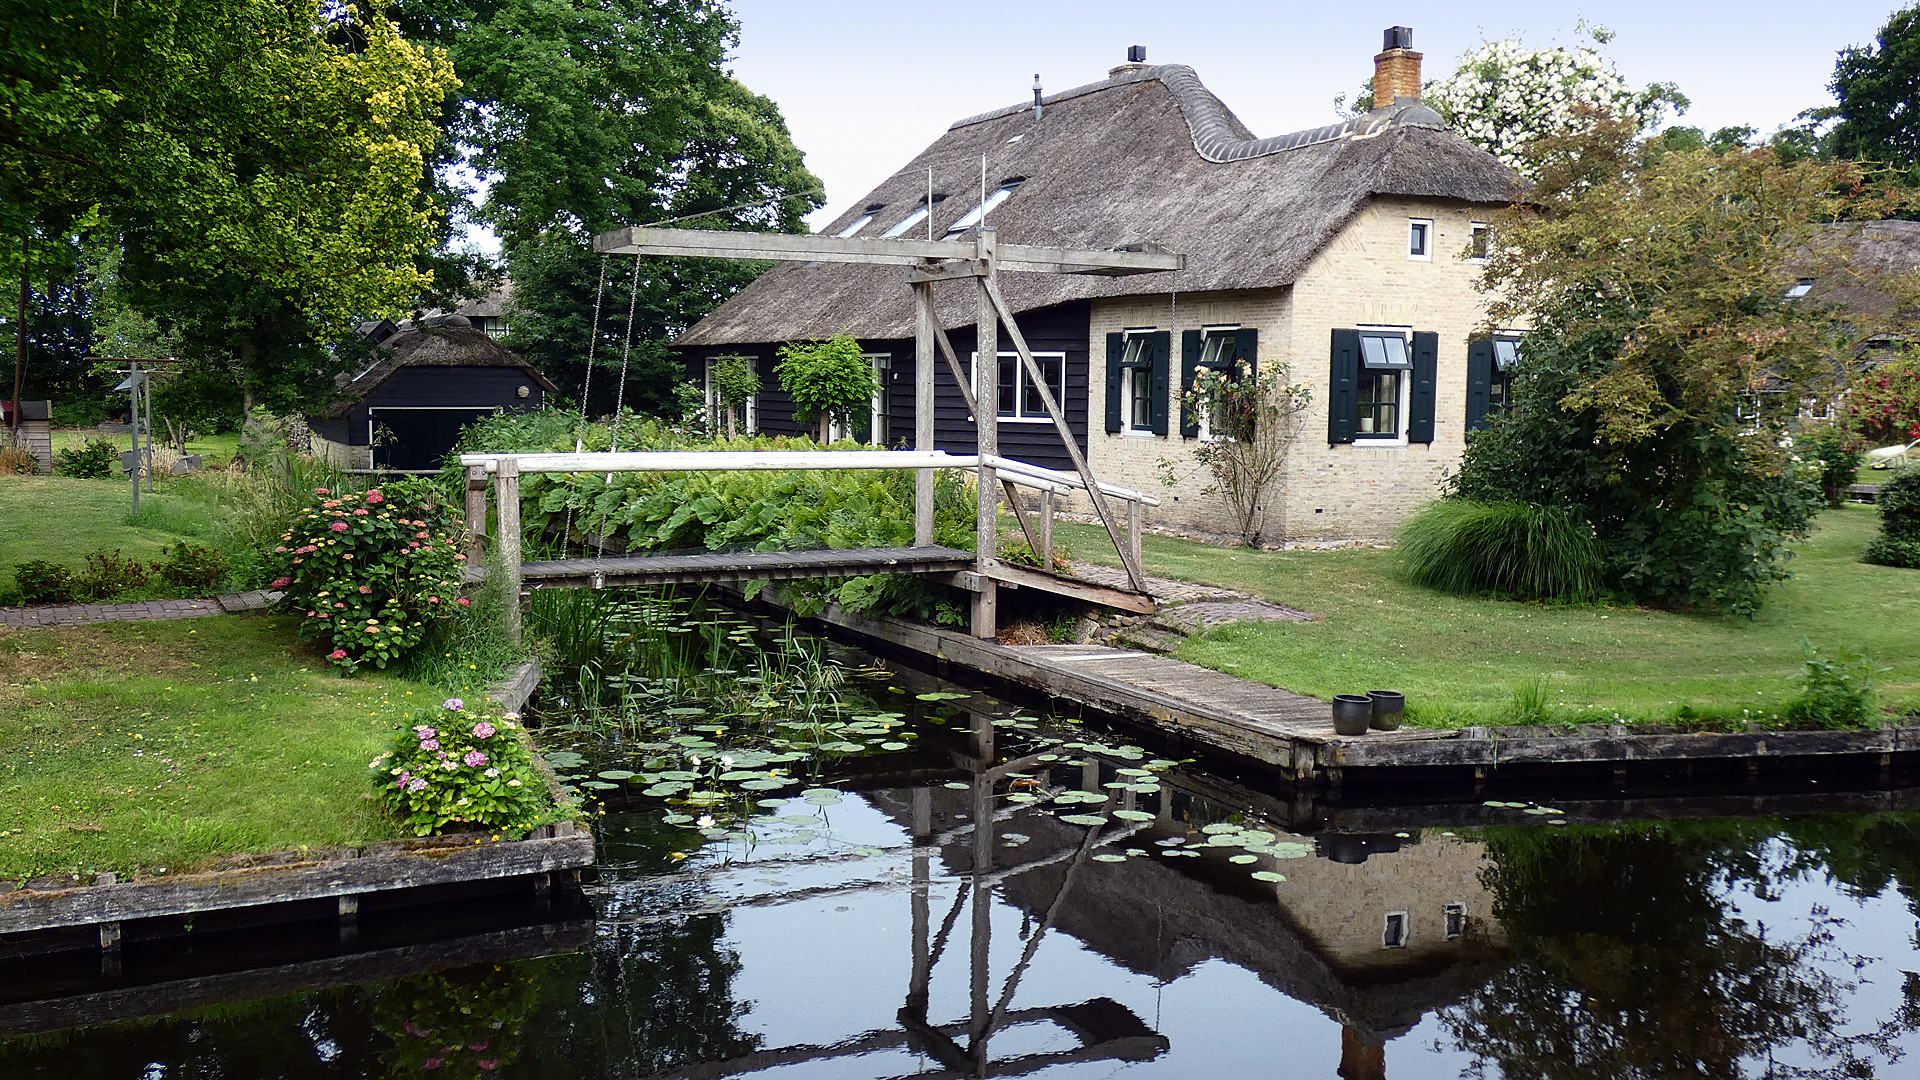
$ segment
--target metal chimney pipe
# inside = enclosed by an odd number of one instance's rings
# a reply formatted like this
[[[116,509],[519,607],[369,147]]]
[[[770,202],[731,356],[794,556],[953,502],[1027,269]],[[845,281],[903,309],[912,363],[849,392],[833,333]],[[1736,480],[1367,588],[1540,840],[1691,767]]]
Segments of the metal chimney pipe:
[[[1040,75],[1035,73],[1033,79],[1033,117],[1036,122],[1040,120],[1042,113],[1042,91]]]

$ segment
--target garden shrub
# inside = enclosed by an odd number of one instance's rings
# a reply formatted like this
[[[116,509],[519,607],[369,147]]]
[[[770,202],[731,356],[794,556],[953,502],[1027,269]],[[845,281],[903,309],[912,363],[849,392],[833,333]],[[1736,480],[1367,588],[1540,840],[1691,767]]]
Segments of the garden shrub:
[[[1522,599],[1560,599],[1587,603],[1603,592],[1601,550],[1584,526],[1563,509],[1513,501],[1487,502],[1465,499],[1437,500],[1407,520],[1399,529],[1397,554],[1402,569],[1413,583],[1459,595],[1491,593]]]
[[[68,477],[84,479],[104,479],[112,477],[118,463],[120,450],[112,443],[98,438],[90,439],[81,448],[67,448],[58,452],[56,459],[57,472]]]
[[[1900,470],[1892,479],[1881,486],[1875,502],[1882,519],[1882,533],[1869,544],[1862,557],[1867,561],[1895,567],[1920,568],[1920,468],[1908,467]]]
[[[1802,435],[1797,446],[1803,458],[1816,466],[1822,496],[1828,508],[1838,508],[1844,505],[1863,455],[1856,437],[1839,425],[1829,425]]]
[[[174,546],[161,548],[166,560],[157,565],[162,579],[171,586],[197,593],[207,593],[215,591],[225,583],[231,571],[229,560],[219,552],[203,546],[183,542]]]
[[[1849,426],[1858,431],[1870,446],[1905,443],[1920,437],[1920,355],[1910,351],[1892,360],[1869,368],[1855,375],[1846,394],[1845,405]]]
[[[1790,728],[1856,729],[1868,727],[1876,707],[1872,678],[1875,670],[1870,657],[1842,649],[1834,660],[1825,658],[1809,642],[1802,640],[1806,659],[1803,671],[1795,680],[1801,692],[1784,706],[1783,717]]]
[[[119,549],[98,549],[85,556],[86,568],[75,583],[75,592],[81,598],[94,601],[104,601],[145,588],[151,583],[155,565],[126,555]]]
[[[31,475],[37,471],[38,462],[32,452],[21,446],[15,445],[0,446],[0,474]]]
[[[26,605],[71,603],[76,599],[76,582],[73,573],[65,566],[42,560],[31,560],[14,566],[14,578]]]
[[[300,616],[299,635],[333,645],[327,659],[350,670],[367,661],[382,668],[420,642],[427,624],[466,600],[458,595],[465,556],[458,551],[459,523],[430,481],[409,479],[357,494],[320,487],[269,555],[268,565],[277,575],[269,587],[285,590],[281,608]]]
[[[415,835],[425,836],[453,825],[468,825],[520,835],[534,827],[547,812],[548,803],[525,742],[520,739],[517,714],[496,711],[491,704],[470,710],[462,699],[450,698],[437,708],[416,710],[408,727],[397,733],[391,748],[368,764],[388,803]]]

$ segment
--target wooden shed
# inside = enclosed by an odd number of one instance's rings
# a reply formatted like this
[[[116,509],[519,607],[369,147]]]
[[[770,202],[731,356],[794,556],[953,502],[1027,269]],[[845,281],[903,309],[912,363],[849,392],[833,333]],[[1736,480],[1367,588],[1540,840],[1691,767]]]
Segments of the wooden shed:
[[[489,414],[538,408],[554,385],[522,358],[460,316],[445,316],[399,331],[379,343],[376,362],[356,375],[339,375],[340,393],[326,413],[308,418],[314,451],[338,467],[354,469],[437,470],[464,427]]]

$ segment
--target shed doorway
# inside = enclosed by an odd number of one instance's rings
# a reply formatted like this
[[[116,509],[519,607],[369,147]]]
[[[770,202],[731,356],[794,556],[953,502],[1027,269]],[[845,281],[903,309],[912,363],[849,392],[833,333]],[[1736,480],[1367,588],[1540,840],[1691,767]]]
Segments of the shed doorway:
[[[369,442],[373,467],[378,469],[422,471],[439,471],[445,457],[454,447],[462,430],[475,421],[498,412],[496,408],[449,407],[425,408],[369,408],[368,413]]]

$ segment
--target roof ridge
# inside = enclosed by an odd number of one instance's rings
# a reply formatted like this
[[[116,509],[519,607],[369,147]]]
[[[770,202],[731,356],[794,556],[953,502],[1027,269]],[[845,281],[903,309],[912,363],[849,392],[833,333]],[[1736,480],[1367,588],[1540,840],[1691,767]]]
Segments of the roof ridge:
[[[1245,128],[1219,98],[1206,88],[1191,65],[1151,65],[1120,72],[1101,81],[1080,86],[1040,99],[1042,106],[1134,83],[1158,81],[1170,91],[1186,122],[1196,151],[1210,163],[1235,162],[1342,139],[1373,137],[1392,127],[1418,127],[1447,130],[1439,115],[1417,102],[1391,105],[1345,121],[1261,139],[1242,137]],[[1034,107],[1029,103],[1000,108],[961,119],[950,125],[950,131],[1023,112]]]

